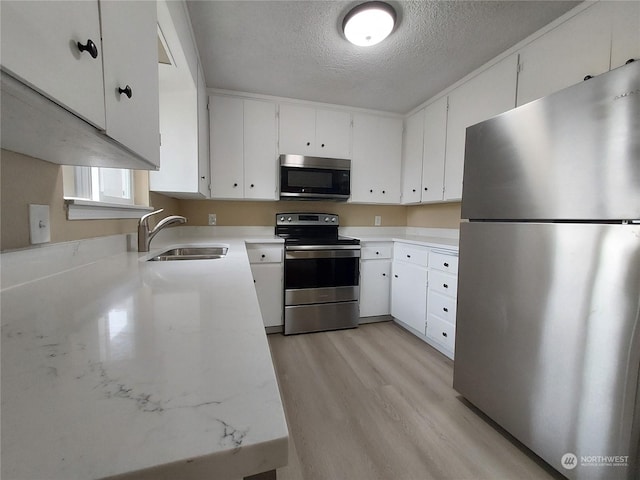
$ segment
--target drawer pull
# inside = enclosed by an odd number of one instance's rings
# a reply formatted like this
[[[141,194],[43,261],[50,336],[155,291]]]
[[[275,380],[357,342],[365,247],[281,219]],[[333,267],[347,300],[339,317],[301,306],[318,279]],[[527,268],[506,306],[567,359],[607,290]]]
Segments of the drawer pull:
[[[411,255],[407,254],[407,256],[406,254],[407,258],[411,258]]]
[[[449,267],[449,264],[445,262],[443,265],[445,266],[443,267]]]
[[[442,334],[444,337],[448,337],[447,333],[446,332],[442,332]]]
[[[267,255],[263,254],[262,253],[261,258],[265,258],[266,256]]]
[[[376,251],[376,255],[379,255],[379,253],[380,252]]]
[[[398,278],[398,275],[396,274],[393,276],[396,278]]]
[[[383,273],[382,275],[383,277],[386,276],[386,273]]]
[[[130,86],[128,85],[126,85],[124,89],[119,87],[117,90],[118,90],[119,94],[125,94],[129,99],[132,98],[132,90]]]
[[[448,284],[443,284],[443,286],[444,288],[448,288]]]
[[[87,51],[90,55],[94,59],[98,57],[98,50],[94,42],[90,39],[88,39],[86,45],[84,45],[79,42],[77,42],[77,47],[80,52],[82,52]]]
[[[448,308],[447,307],[443,307],[443,311],[446,312],[448,312]]]

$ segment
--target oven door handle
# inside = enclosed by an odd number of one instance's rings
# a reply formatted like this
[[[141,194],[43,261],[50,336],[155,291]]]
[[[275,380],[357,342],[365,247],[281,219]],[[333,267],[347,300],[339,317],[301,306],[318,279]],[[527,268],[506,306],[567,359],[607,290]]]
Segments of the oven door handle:
[[[356,258],[360,257],[360,249],[321,250],[291,250],[287,249],[286,252],[285,259],[303,259],[326,258]]]

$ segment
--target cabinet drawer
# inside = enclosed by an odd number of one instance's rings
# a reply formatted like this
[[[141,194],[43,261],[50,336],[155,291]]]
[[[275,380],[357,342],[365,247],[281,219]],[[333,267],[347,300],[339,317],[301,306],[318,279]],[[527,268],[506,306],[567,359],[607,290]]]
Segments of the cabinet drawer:
[[[394,245],[394,260],[407,262],[422,266],[427,266],[428,256],[429,252],[428,248],[415,245],[396,242]]]
[[[432,250],[429,255],[429,268],[440,270],[455,275],[457,274],[458,266],[458,257],[454,255]]]
[[[443,295],[432,289],[429,289],[428,300],[428,308],[427,313],[437,315],[448,322],[455,325],[456,317],[456,298]]]
[[[361,251],[361,259],[365,260],[372,259],[390,259],[392,252],[392,244],[382,243],[368,243],[362,246]]]
[[[429,272],[429,287],[430,289],[448,296],[455,298],[457,294],[457,276],[438,271],[439,270],[433,270]]]
[[[427,321],[426,336],[438,343],[443,345],[448,351],[453,352],[455,347],[455,326],[433,315],[428,315]]]
[[[268,247],[262,246],[247,246],[247,251],[250,263],[278,263],[282,262],[283,254],[283,248],[279,246]]]

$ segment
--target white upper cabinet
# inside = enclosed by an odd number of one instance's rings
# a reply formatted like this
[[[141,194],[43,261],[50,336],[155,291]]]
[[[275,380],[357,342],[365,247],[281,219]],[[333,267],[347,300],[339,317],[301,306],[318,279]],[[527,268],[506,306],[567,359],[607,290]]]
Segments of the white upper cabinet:
[[[0,61],[4,70],[100,129],[105,129],[105,116],[103,74],[103,55],[100,30],[100,17],[98,1],[3,1],[1,7],[1,24],[2,40]],[[88,49],[82,52],[78,48],[78,42]]]
[[[423,146],[422,181],[421,196],[422,202],[432,202],[444,200],[444,192],[445,154],[446,145],[448,98],[444,97],[425,107],[424,125]]]
[[[154,164],[159,165],[159,96],[157,25],[156,2],[126,2],[104,1],[100,3],[102,29],[104,79],[106,118],[106,134]]]
[[[357,203],[381,203],[396,204],[400,202],[400,186],[402,143],[402,119],[369,114],[355,113],[353,121],[353,153],[351,179],[351,201]]]
[[[276,150],[277,138],[276,105],[270,102],[214,95],[210,97],[210,147],[212,198],[277,200],[277,154]]]
[[[166,52],[167,59],[157,66],[159,77],[160,126],[161,140],[160,154],[161,162],[159,171],[150,173],[150,189],[176,198],[206,198],[210,196],[209,190],[208,119],[207,105],[208,99],[202,70],[197,61],[197,51],[191,36],[191,27],[183,3],[162,1],[158,4],[158,22],[163,48]]]
[[[518,76],[518,92],[517,105],[519,106],[583,81],[586,75],[596,76],[609,70],[611,40],[611,16],[613,4],[626,2],[604,2],[599,2],[568,20],[520,50],[520,72]]]
[[[276,105],[270,102],[249,100],[244,100],[244,198],[251,199],[277,199],[277,179],[278,165],[277,161],[276,112]]]
[[[334,158],[351,158],[350,152],[351,138],[351,116],[350,112],[314,108],[305,106],[286,104],[281,104],[279,116],[279,154],[292,154]]]
[[[444,201],[461,200],[462,190],[466,128],[477,123],[504,112],[515,107],[517,66],[517,55],[511,55],[471,79],[454,90],[449,95],[449,107],[447,123],[445,171],[445,182]]]
[[[420,203],[421,199],[421,182],[423,166],[424,125],[425,110],[423,109],[408,117],[405,122],[403,141],[402,162],[402,204]]]
[[[624,65],[630,59],[635,59],[635,61],[640,61],[640,2],[636,1],[622,1],[618,2],[611,2],[613,7],[612,32],[611,59],[611,69]]]

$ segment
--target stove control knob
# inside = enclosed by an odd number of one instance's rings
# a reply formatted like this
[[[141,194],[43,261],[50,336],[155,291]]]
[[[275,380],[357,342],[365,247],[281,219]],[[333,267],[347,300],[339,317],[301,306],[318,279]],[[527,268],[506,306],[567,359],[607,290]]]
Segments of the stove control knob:
[[[326,222],[330,221],[329,220],[329,217],[325,217],[324,220]]]
[[[292,220],[292,217],[288,217],[287,220],[289,222],[293,221]]]
[[[331,222],[336,222],[336,217],[332,217],[331,220]]]
[[[284,216],[281,216],[279,220],[282,222],[284,222],[285,218]]]

